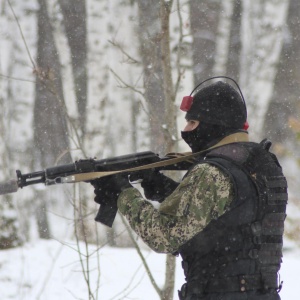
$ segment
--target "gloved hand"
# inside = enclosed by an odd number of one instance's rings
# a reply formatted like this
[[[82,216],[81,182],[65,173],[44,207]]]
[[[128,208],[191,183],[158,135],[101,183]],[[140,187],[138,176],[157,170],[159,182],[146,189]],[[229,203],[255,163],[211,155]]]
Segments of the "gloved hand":
[[[150,200],[154,201],[158,201],[159,203],[163,202],[165,198],[169,196],[177,187],[179,183],[166,176],[158,171],[152,171],[147,173],[145,175],[141,183],[141,185],[144,190],[145,197]]]
[[[93,180],[92,179],[91,183],[94,188],[94,190],[95,196],[94,201],[99,204],[107,204],[117,199],[122,190],[126,189],[127,188],[132,187],[129,182],[126,175],[116,174],[118,175],[112,175]]]
[[[132,187],[129,182],[127,176],[122,174],[108,176],[93,180],[90,182],[94,188],[95,197],[94,200],[97,203],[101,205],[95,220],[104,224],[111,227],[115,218],[117,211],[117,200],[119,195],[124,189]]]

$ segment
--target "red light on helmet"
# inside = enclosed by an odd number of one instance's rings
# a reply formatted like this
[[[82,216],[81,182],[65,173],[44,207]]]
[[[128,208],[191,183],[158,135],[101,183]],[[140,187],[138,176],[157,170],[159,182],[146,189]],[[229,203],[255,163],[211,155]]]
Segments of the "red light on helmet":
[[[180,108],[182,111],[186,111],[186,112],[190,110],[188,109],[190,109],[193,102],[193,96],[185,96],[184,98],[183,96],[182,104],[181,102]]]
[[[243,129],[246,130],[249,128],[249,125],[247,121],[244,123],[244,125]]]

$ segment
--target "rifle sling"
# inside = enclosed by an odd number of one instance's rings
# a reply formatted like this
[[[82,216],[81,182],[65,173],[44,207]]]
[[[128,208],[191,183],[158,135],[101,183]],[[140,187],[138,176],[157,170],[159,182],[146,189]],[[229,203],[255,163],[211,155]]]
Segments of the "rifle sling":
[[[158,168],[171,165],[174,165],[184,161],[192,161],[198,156],[208,151],[222,146],[228,144],[236,142],[248,142],[248,134],[244,132],[235,133],[227,136],[215,145],[209,148],[199,152],[195,153],[188,152],[186,153],[170,153],[165,157],[176,157],[154,163],[144,165],[137,167],[116,171],[105,171],[84,173],[80,173],[69,176],[62,178],[62,183],[72,183],[84,181],[88,181],[107,176],[122,173],[127,173],[145,170]]]

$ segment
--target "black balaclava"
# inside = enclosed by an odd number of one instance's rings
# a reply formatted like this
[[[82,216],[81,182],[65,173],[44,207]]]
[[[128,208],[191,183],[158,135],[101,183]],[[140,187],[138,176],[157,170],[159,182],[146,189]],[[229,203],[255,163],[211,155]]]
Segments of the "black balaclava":
[[[182,131],[181,136],[194,152],[198,152],[206,149],[218,143],[223,137],[236,132],[242,131],[247,118],[247,113],[245,104],[239,93],[230,85],[219,80],[218,82],[210,85],[198,91],[194,97],[192,104],[186,115],[186,120],[197,120],[201,123],[194,130],[190,131]]]

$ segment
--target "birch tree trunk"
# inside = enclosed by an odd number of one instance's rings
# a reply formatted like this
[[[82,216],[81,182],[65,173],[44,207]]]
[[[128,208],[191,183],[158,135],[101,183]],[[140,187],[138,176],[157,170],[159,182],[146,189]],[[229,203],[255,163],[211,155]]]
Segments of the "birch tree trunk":
[[[278,71],[275,79],[272,99],[269,106],[268,113],[268,117],[265,121],[264,133],[270,137],[273,142],[284,144],[293,140],[294,133],[290,130],[289,121],[289,117],[292,116],[297,119],[300,113],[299,100],[300,88],[299,84],[300,78],[300,70],[298,66],[300,57],[300,36],[299,32],[300,24],[299,16],[300,12],[300,2],[296,0],[290,0],[288,15],[284,32],[284,38],[283,45],[278,66]],[[296,141],[296,146],[298,149],[298,144]]]
[[[160,147],[157,150],[158,153],[164,154],[175,150],[175,142],[177,139],[177,133],[175,103],[175,98],[172,74],[170,46],[170,15],[173,1],[159,1],[154,4],[148,1],[139,1],[140,27],[143,30],[140,33],[140,39],[142,58],[144,69],[145,95],[150,112],[152,128],[152,141]],[[175,257],[167,254],[166,265],[165,283],[161,295],[161,299],[173,299],[175,276],[175,268],[176,262]],[[158,129],[160,133],[164,128],[164,136],[158,136]]]
[[[283,38],[283,29],[286,19],[288,4],[288,0],[274,0],[270,1],[248,0],[244,0],[242,11],[243,17],[241,30],[242,44],[242,48],[240,64],[240,79],[241,87],[244,93],[248,108],[248,114],[251,134],[257,139],[261,138],[262,130],[267,110],[273,91],[274,80],[277,70],[277,65],[279,60]]]
[[[145,96],[148,106],[150,114],[151,140],[152,146],[157,153],[164,154],[173,150],[177,139],[177,131],[175,109],[175,99],[173,83],[171,71],[170,39],[170,14],[172,5],[172,1],[154,1],[138,0],[140,30],[139,34],[142,60],[143,64],[144,78]],[[166,264],[166,271],[165,284],[161,294],[161,299],[173,299],[175,268],[175,258],[168,254]]]
[[[191,32],[193,40],[192,49],[193,67],[194,81],[194,85],[195,85],[208,78],[213,75],[213,66],[215,61],[216,41],[216,37],[218,25],[219,18],[220,4],[221,1],[206,1],[190,0],[190,12]]]
[[[71,163],[71,159],[68,139],[67,112],[64,102],[60,63],[54,40],[51,23],[49,18],[46,0],[39,0],[38,23],[37,65],[36,74],[36,91],[34,111],[34,143],[36,146],[36,151],[35,155],[36,161],[36,165],[43,168],[57,164]],[[50,230],[48,222],[47,209],[47,202],[51,201],[50,195],[37,190],[37,196],[40,200],[36,215],[37,216],[39,232],[41,238],[50,238]]]
[[[275,80],[272,98],[268,110],[268,116],[265,121],[264,133],[273,143],[272,149],[278,156],[289,182],[289,204],[287,210],[287,217],[285,229],[285,239],[289,239],[299,243],[299,229],[300,221],[298,216],[300,212],[300,206],[298,193],[300,181],[299,172],[299,152],[300,132],[299,122],[300,110],[299,100],[300,90],[300,71],[299,67],[300,53],[300,32],[299,34],[300,22],[299,18],[300,10],[300,2],[296,0],[290,0],[288,15],[284,32],[284,38],[283,45],[278,66],[278,71]]]
[[[165,103],[164,82],[162,60],[162,42],[163,36],[161,25],[160,13],[162,1],[158,1],[138,0],[139,14],[139,27],[140,49],[140,53],[142,58],[143,70],[144,92],[149,111],[150,138],[154,153],[165,154],[167,144],[165,140],[166,137],[163,133],[166,127],[165,120]]]
[[[240,77],[239,72],[240,68],[239,64],[239,60],[241,49],[241,17],[242,19],[241,10],[241,0],[236,0],[238,1],[234,1],[234,5],[231,23],[230,41],[228,57],[227,68],[227,76],[228,76],[234,79],[238,82]]]
[[[18,230],[19,226],[18,217],[14,201],[12,195],[2,195],[0,203],[0,249],[5,249],[14,247],[19,245],[23,242],[19,234]],[[1,157],[0,166],[0,181],[4,181],[8,179],[10,175],[11,175],[9,171],[10,167],[10,163],[8,141],[10,138],[8,129],[6,116],[7,112],[6,105],[5,106],[6,100],[6,87],[5,80],[1,75],[0,79],[0,153]],[[0,70],[0,75],[7,73],[3,68],[1,61]],[[4,17],[0,22],[2,28],[4,22],[2,22]],[[1,50],[0,55],[1,56]]]
[[[222,1],[221,3],[219,21],[217,32],[216,41],[215,58],[215,62],[213,66],[213,76],[223,76],[227,74],[227,67],[229,56],[230,38],[232,19],[234,4],[233,0],[226,1]]]
[[[1,145],[1,152],[2,158],[0,171],[1,180],[7,180],[15,177],[14,169],[20,169],[24,171],[29,169],[32,161],[32,110],[33,104],[32,97],[34,90],[34,83],[33,68],[31,60],[35,53],[34,48],[36,41],[35,3],[28,1],[6,1],[1,3],[1,28],[2,32],[0,40],[1,45],[0,49],[1,99],[1,123],[0,127]],[[28,190],[22,193],[22,196],[14,194],[3,196],[0,207],[1,231],[1,247],[5,248],[19,245],[29,238],[28,228],[30,221],[32,201],[33,196],[32,191]],[[29,53],[26,47],[33,50]],[[27,218],[21,217],[25,215],[30,217]],[[26,45],[23,38],[26,37]]]
[[[102,59],[107,57],[107,41],[103,41],[102,37],[106,36],[107,32],[107,20],[109,20],[109,14],[108,1],[87,1],[86,4],[87,15],[86,24],[88,34],[87,37],[87,76],[88,88],[87,92],[88,96],[87,100],[86,113],[87,116],[85,128],[86,128],[86,133],[84,137],[84,146],[86,155],[93,155],[99,159],[104,158],[108,151],[106,142],[107,134],[105,130],[109,121],[108,112],[109,114],[109,101],[108,97],[109,91],[107,82],[109,77],[108,59]],[[88,202],[88,207],[92,213],[89,223],[90,228],[95,228],[91,233],[89,240],[95,242],[99,245],[106,243],[109,245],[114,245],[114,230],[105,228],[94,221],[95,216],[99,207],[93,200],[94,196],[93,189],[89,186],[89,194],[87,190],[86,196],[89,196]]]
[[[102,37],[107,34],[108,19],[110,18],[108,1],[87,1],[87,13],[89,17],[87,19],[88,44],[87,61],[88,90],[87,94],[89,95],[87,104],[86,113],[89,116],[86,121],[86,134],[84,144],[86,149],[95,156],[100,159],[105,157],[109,151],[108,149],[107,134],[106,129],[108,126],[110,104],[109,99],[109,90],[110,86],[109,67],[110,58],[108,52],[108,48],[107,41],[104,41]]]
[[[82,0],[59,0],[60,6],[62,10],[64,27],[70,50],[74,84],[78,114],[78,127],[81,131],[82,141],[85,134],[86,120],[87,94],[87,71],[86,67],[87,61],[87,30],[86,21],[87,17],[86,12],[86,1]]]
[[[78,0],[73,1],[65,0],[59,0],[59,3],[61,10],[64,28],[60,28],[64,33],[67,44],[66,46],[69,48],[69,60],[71,65],[73,84],[72,86],[75,97],[75,101],[66,101],[68,107],[76,106],[77,110],[73,116],[72,129],[69,134],[72,135],[72,140],[76,142],[79,151],[85,156],[87,155],[84,146],[85,137],[87,124],[86,123],[87,118],[86,114],[87,108],[87,89],[88,85],[87,68],[87,26],[86,1]],[[73,207],[76,211],[76,217],[74,221],[74,226],[78,227],[75,232],[80,240],[88,241],[92,241],[91,236],[91,228],[94,229],[94,226],[90,226],[90,223],[87,217],[90,205],[90,191],[92,190],[91,186],[88,186],[80,183],[77,196],[74,195]],[[79,197],[78,201],[74,201],[76,197]]]

